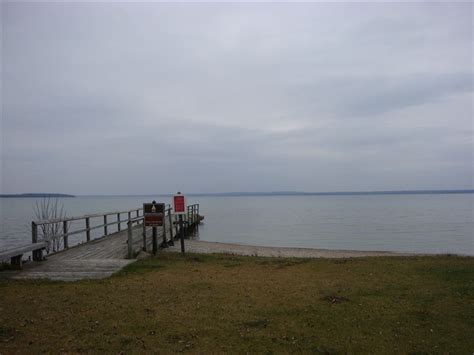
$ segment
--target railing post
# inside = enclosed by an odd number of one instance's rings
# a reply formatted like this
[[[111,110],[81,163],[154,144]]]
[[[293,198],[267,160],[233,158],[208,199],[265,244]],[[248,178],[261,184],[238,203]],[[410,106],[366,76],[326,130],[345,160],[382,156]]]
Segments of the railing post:
[[[117,222],[118,227],[118,231],[121,231],[121,227],[120,220],[121,222],[120,217],[120,213],[117,213],[117,220],[118,224]]]
[[[156,255],[158,250],[157,230],[157,227],[152,227],[152,251],[154,255]]]
[[[173,241],[174,237],[173,236],[173,226],[172,217],[171,208],[168,210],[169,212],[168,216],[170,228],[170,241],[172,245],[174,244]]]
[[[68,249],[68,234],[67,236],[68,230],[67,221],[63,221],[63,235],[64,245],[64,249]]]
[[[182,254],[185,254],[184,236],[183,218],[183,215],[180,214],[179,217],[179,226],[180,240],[181,250]]]
[[[128,211],[128,221],[132,220],[131,219],[131,211]]]
[[[90,218],[88,217],[86,217],[86,241],[89,242],[90,240]]]
[[[38,227],[37,225],[33,220],[31,224],[32,226],[32,243],[37,243],[38,239]]]
[[[32,243],[37,243],[38,239],[38,234],[37,236],[38,231],[37,230],[37,225],[33,220],[32,222]],[[35,252],[34,250],[32,256],[34,261],[39,261],[43,260],[42,254],[42,250],[36,250]]]
[[[146,228],[145,223],[143,220],[142,226],[142,230],[143,246],[143,251],[147,252],[147,247],[146,232]]]
[[[187,212],[185,224],[186,232],[187,233],[190,221],[190,207],[192,206],[187,206]]]
[[[164,211],[163,218],[163,227],[162,225],[163,237],[162,246],[165,247],[167,247],[167,243],[166,230],[166,224],[165,220],[166,215],[166,211]]]
[[[133,241],[132,226],[132,222],[130,221],[129,220],[127,224],[128,232],[128,259],[132,259],[133,257]]]
[[[136,212],[136,217],[139,217],[139,209],[137,209]]]
[[[175,236],[178,237],[179,237],[179,224],[178,219],[179,219],[178,215],[175,214],[173,218],[174,219],[175,227]]]
[[[107,222],[107,215],[104,215],[104,236],[107,236],[108,235]]]

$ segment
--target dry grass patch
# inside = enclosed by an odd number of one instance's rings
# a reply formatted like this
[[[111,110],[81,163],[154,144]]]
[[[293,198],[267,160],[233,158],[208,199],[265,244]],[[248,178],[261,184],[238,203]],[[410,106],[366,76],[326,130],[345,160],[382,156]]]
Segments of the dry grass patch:
[[[441,352],[470,353],[474,350],[474,259],[448,256],[432,257],[384,257],[353,259],[290,259],[212,255],[194,255],[164,254],[155,259],[138,261],[111,279],[68,283],[41,281],[0,281],[0,353],[31,352],[198,352]]]

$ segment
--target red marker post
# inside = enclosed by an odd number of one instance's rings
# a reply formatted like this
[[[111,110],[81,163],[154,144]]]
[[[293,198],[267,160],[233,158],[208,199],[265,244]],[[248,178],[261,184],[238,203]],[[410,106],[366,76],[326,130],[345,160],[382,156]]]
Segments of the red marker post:
[[[181,248],[181,252],[184,254],[185,253],[184,238],[183,217],[182,217],[186,212],[186,197],[179,192],[177,194],[173,196],[173,205],[174,213],[178,215],[179,217],[180,239]]]

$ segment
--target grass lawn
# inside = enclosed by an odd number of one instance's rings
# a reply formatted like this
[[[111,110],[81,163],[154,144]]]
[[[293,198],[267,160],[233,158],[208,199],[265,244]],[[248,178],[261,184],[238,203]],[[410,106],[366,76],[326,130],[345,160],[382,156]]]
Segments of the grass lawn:
[[[448,352],[473,354],[474,347],[474,258],[447,256],[425,257],[377,257],[354,259],[288,259],[218,255],[195,255],[163,254],[156,258],[137,262],[115,276],[106,280],[73,282],[25,281],[0,281],[0,353],[79,352],[178,352],[266,352],[366,352],[374,353],[399,352]]]

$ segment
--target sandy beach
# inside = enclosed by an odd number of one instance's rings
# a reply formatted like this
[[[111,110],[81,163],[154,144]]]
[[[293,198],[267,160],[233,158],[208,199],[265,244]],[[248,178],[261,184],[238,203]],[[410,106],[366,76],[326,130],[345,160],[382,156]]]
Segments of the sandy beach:
[[[191,253],[218,253],[238,255],[249,256],[282,257],[309,258],[349,258],[373,256],[410,256],[416,254],[390,252],[386,251],[364,251],[342,250],[315,249],[307,248],[279,247],[254,246],[215,242],[210,242],[194,240],[185,240],[185,251]],[[180,252],[180,244],[178,239],[174,245],[164,250],[166,252]]]

